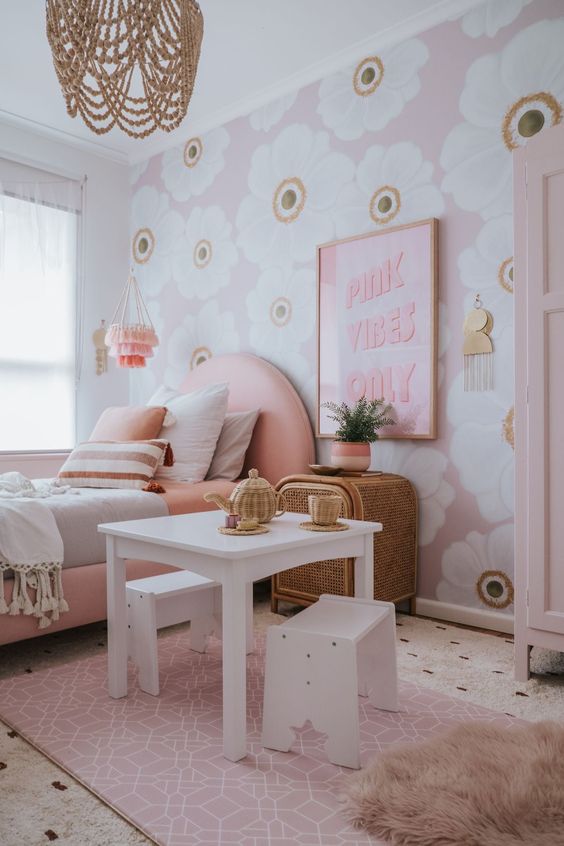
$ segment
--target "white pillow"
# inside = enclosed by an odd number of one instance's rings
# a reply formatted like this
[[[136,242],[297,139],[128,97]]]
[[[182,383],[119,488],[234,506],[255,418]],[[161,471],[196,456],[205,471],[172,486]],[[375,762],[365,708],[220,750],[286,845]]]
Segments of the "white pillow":
[[[228,383],[218,383],[209,385],[188,394],[182,394],[166,386],[159,387],[146,405],[166,406],[174,416],[174,423],[163,428],[163,437],[170,442],[174,454],[175,462],[173,467],[159,469],[158,478],[195,482],[202,481],[205,477],[211,462],[226,414],[228,395]]]
[[[218,479],[234,480],[239,478],[244,463],[245,457],[260,410],[256,409],[249,411],[227,413],[206,478],[211,480]]]

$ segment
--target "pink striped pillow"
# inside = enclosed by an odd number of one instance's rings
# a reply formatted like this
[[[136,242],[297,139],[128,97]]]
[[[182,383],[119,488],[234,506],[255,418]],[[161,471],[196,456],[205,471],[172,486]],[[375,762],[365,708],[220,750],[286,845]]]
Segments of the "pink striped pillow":
[[[58,475],[59,480],[65,484],[76,487],[143,489],[152,478],[160,465],[170,466],[173,462],[172,450],[168,441],[159,439],[154,440],[113,442],[105,441],[91,441],[79,444],[68,457]]]

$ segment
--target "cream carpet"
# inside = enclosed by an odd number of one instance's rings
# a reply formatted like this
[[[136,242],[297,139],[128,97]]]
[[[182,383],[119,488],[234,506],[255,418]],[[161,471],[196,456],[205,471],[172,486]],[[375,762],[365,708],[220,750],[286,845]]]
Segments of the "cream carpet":
[[[513,676],[513,638],[508,635],[484,632],[427,619],[398,615],[397,641],[400,676],[448,694],[467,699],[477,704],[531,721],[550,719],[564,720],[564,654],[533,648],[531,656],[532,678],[526,683],[516,683]]]
[[[564,720],[564,656],[533,649],[533,669],[543,675],[536,675],[526,684],[516,684],[512,677],[512,640],[507,636],[497,636],[421,618],[398,615],[398,655],[400,676],[451,695],[466,698],[474,703],[533,721],[548,718]],[[40,846],[51,841],[66,846],[124,846],[152,843],[59,768],[0,723],[0,842],[5,846]],[[69,632],[61,632],[32,641],[0,647],[0,677],[37,670],[97,653],[105,648],[105,628],[102,623]],[[255,610],[256,623],[260,628],[281,621],[282,617],[271,614],[267,601],[258,595]]]

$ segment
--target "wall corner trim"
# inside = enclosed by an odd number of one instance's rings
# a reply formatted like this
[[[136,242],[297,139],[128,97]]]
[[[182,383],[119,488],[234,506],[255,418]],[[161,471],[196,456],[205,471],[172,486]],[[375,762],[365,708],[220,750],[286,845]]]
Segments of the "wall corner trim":
[[[84,138],[36,121],[0,109],[0,124],[27,132],[46,139],[80,150],[85,153],[123,165],[130,165],[127,154],[107,146],[98,141]]]
[[[441,602],[436,600],[417,597],[417,615],[430,617],[449,622],[456,623],[512,634],[514,630],[514,619],[513,614],[507,614],[491,610],[475,608]]]

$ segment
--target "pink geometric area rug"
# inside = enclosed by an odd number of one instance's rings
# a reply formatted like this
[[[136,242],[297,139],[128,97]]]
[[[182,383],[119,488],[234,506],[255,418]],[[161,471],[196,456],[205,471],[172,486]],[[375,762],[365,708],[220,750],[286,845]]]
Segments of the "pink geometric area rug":
[[[248,757],[235,764],[222,757],[221,674],[221,643],[213,639],[209,653],[202,655],[189,650],[189,636],[184,630],[159,640],[161,695],[156,698],[137,690],[134,668],[130,666],[129,697],[119,700],[110,699],[106,690],[106,657],[102,655],[0,682],[0,717],[22,735],[162,846],[229,846],[357,846],[381,843],[369,835],[353,829],[339,811],[341,785],[351,771],[329,764],[323,749],[324,737],[310,728],[301,731],[291,753],[270,752],[260,745],[261,708],[264,660],[264,637],[257,637],[257,651],[248,658]],[[404,682],[401,686],[401,713],[382,712],[360,702],[362,765],[397,742],[415,742],[429,738],[449,726],[473,719],[509,726],[514,719]]]

